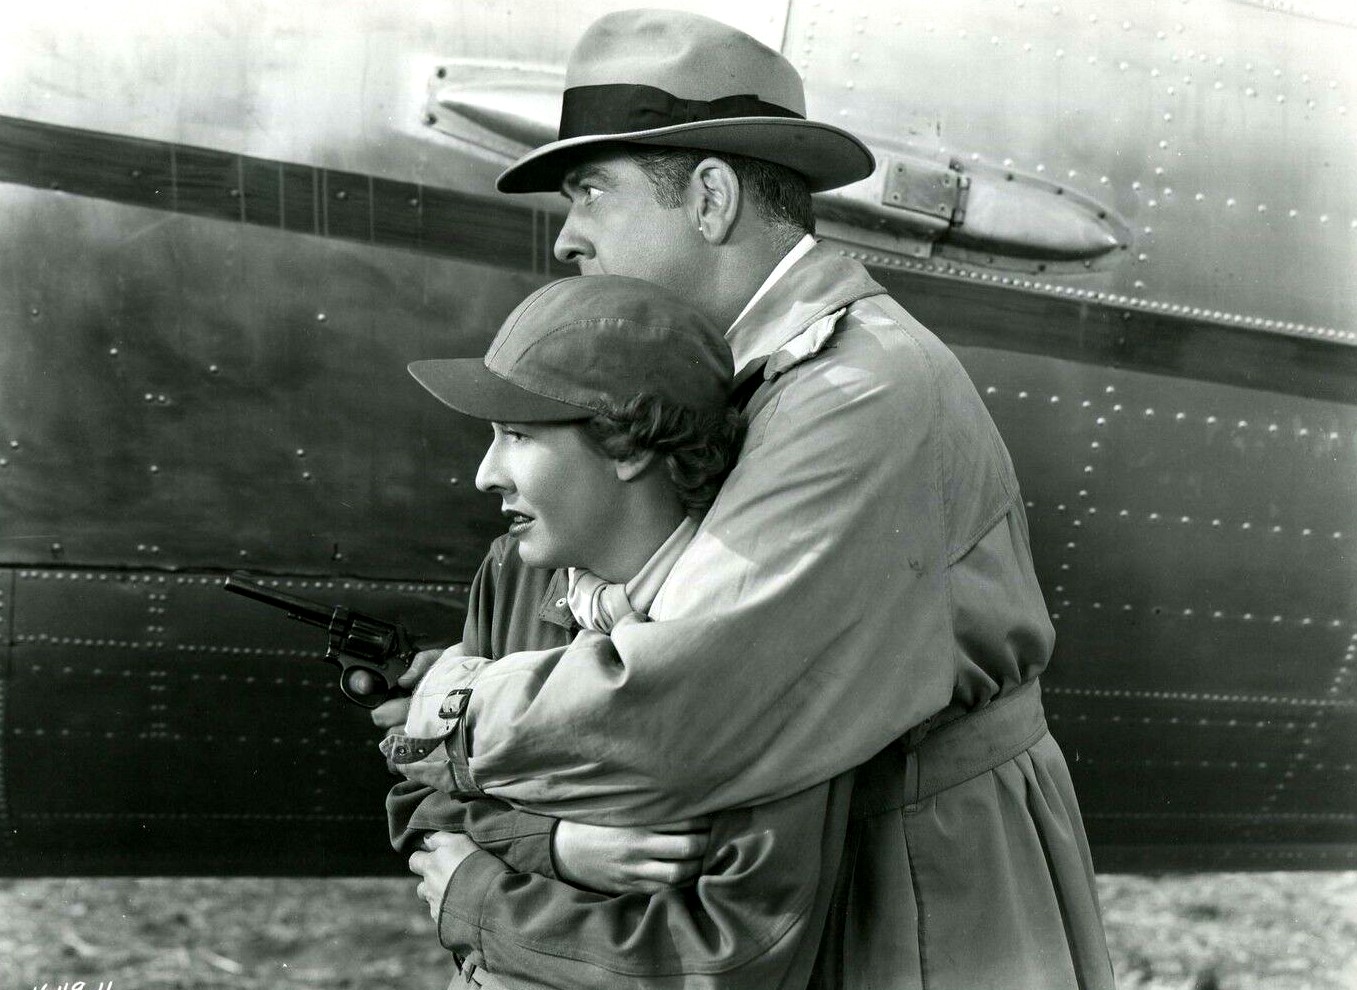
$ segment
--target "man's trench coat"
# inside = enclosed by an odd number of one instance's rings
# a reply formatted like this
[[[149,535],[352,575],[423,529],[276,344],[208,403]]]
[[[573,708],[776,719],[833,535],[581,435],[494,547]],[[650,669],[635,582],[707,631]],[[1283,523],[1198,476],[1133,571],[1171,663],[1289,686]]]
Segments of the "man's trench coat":
[[[855,263],[818,245],[772,286],[729,332],[739,381],[753,377],[748,438],[736,467],[644,623],[618,630],[608,650],[565,648],[464,663],[470,701],[451,754],[460,791],[497,796],[528,812],[611,825],[654,824],[779,799],[859,766],[848,837],[815,978],[819,986],[943,990],[1097,988],[1113,986],[1088,848],[1065,760],[1041,716],[1039,675],[1049,660],[1055,637],[1032,565],[1026,518],[1009,455],[982,401],[955,356]]]

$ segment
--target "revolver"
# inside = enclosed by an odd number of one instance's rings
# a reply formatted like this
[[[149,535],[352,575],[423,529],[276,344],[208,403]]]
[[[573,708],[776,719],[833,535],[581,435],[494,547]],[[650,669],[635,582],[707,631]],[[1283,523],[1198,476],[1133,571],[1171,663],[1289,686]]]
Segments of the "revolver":
[[[324,660],[340,666],[339,687],[349,700],[365,708],[374,708],[388,698],[404,692],[397,686],[397,679],[407,670],[417,651],[403,626],[339,606],[329,606],[304,598],[266,588],[249,580],[241,574],[233,574],[226,579],[224,589],[283,610],[292,618],[328,630],[329,638]]]

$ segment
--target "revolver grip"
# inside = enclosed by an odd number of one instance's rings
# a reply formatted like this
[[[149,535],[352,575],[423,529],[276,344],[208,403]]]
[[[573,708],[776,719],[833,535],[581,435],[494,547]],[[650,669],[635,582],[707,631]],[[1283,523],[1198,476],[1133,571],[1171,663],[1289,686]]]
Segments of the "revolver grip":
[[[366,708],[374,708],[392,696],[403,693],[396,681],[405,668],[386,670],[377,669],[365,663],[355,662],[343,664],[340,676],[340,690],[352,702]]]

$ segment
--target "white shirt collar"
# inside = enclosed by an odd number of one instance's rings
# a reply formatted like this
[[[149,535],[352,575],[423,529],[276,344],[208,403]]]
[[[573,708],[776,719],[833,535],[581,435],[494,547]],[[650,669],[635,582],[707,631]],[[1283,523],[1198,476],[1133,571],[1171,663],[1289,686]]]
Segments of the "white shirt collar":
[[[610,584],[583,568],[568,568],[568,586],[567,599],[577,622],[582,628],[609,631],[614,621],[629,611],[647,613],[677,560],[697,532],[698,518],[686,515],[683,520],[634,577],[622,585]],[[600,610],[606,612],[605,621],[600,623]]]
[[[794,265],[812,249],[816,243],[812,235],[806,234],[797,243],[778,263],[747,303],[725,334],[731,344],[735,359],[735,371],[737,375],[754,359],[763,356],[753,351],[745,351],[732,336],[731,331],[749,312],[755,305],[787,272]]]

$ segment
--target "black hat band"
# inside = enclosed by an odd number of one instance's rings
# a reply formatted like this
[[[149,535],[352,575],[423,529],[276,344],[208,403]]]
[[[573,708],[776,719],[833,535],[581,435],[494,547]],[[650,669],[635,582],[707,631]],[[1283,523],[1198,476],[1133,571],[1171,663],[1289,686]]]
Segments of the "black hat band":
[[[558,140],[582,136],[626,133],[721,119],[751,117],[778,117],[805,120],[804,116],[790,109],[761,100],[754,94],[738,94],[710,101],[683,99],[656,87],[634,84],[603,84],[568,88],[564,92]]]

